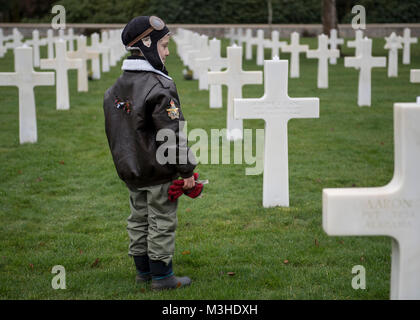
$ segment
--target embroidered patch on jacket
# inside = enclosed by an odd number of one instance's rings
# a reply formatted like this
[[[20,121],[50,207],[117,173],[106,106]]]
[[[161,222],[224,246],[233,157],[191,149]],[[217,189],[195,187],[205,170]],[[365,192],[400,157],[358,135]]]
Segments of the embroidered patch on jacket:
[[[132,110],[132,106],[130,101],[128,99],[124,100],[117,97],[115,97],[114,103],[116,108],[122,110],[128,114],[130,114]]]
[[[172,119],[170,120],[179,119],[179,108],[176,107],[174,102],[171,98],[170,104],[170,108],[166,109],[166,111],[168,112],[168,116]]]

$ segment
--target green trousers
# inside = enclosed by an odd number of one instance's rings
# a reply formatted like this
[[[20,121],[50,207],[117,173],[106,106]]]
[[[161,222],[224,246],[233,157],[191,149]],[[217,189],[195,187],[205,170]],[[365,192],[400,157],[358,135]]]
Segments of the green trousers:
[[[131,213],[127,220],[128,224],[127,229],[130,240],[129,249],[129,256],[135,256],[148,255],[151,260],[157,260],[165,262],[167,265],[171,261],[174,254],[175,246],[175,232],[177,225],[177,216],[176,214],[178,202],[171,202],[168,198],[168,189],[172,182],[158,185],[140,188],[135,191],[130,191],[130,203]]]

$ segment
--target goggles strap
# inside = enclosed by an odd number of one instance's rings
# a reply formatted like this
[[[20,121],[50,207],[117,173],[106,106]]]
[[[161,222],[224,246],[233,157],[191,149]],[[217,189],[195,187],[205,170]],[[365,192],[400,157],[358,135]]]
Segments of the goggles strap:
[[[128,44],[128,47],[130,47],[136,43],[143,38],[150,34],[154,29],[153,27],[150,27],[141,34],[134,39],[133,41]]]

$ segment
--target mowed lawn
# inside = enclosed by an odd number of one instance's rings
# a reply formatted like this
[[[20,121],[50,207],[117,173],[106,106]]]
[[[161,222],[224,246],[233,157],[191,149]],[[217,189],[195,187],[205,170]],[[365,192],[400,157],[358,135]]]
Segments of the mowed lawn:
[[[390,288],[391,240],[386,237],[329,237],[322,229],[322,189],[332,187],[371,187],[386,185],[393,176],[393,103],[398,102],[413,102],[420,93],[420,85],[409,83],[409,69],[420,68],[420,45],[412,46],[412,62],[410,66],[402,65],[399,52],[399,78],[387,78],[387,68],[374,68],[372,75],[372,107],[357,107],[358,70],[344,67],[343,58],[329,68],[329,89],[316,89],[317,61],[301,55],[299,79],[289,79],[289,96],[294,97],[320,97],[320,119],[293,119],[288,123],[290,207],[262,208],[262,175],[247,176],[244,169],[253,165],[234,164],[232,143],[231,164],[201,164],[197,169],[201,178],[210,180],[201,199],[180,198],[174,269],[177,275],[189,275],[193,281],[191,287],[175,291],[151,292],[149,284],[137,286],[134,281],[135,271],[132,259],[128,257],[128,236],[126,230],[126,219],[129,214],[128,190],[116,174],[105,135],[102,103],[104,93],[121,73],[121,62],[109,72],[101,74],[101,80],[89,81],[89,93],[77,93],[76,71],[69,71],[71,110],[58,112],[55,108],[55,87],[36,87],[38,143],[19,145],[18,104],[18,89],[0,86],[0,299],[389,299]],[[198,81],[183,80],[183,66],[176,54],[175,43],[171,42],[171,54],[166,65],[178,88],[183,112],[188,122],[188,130],[201,127],[210,135],[210,130],[226,128],[226,87],[223,109],[209,109],[209,91],[198,91]],[[366,290],[353,290],[352,285],[352,267],[360,264],[366,268]],[[50,284],[54,276],[51,271],[55,265],[65,266],[67,290],[54,290]],[[262,97],[264,85],[246,85],[243,91],[243,97]],[[0,72],[13,71],[13,53],[9,50],[5,58],[0,59]],[[386,56],[384,39],[374,39],[374,56]],[[263,120],[245,120],[244,129],[264,128]],[[256,51],[254,47],[254,60],[244,62],[244,70],[263,70],[255,64]],[[317,48],[317,38],[304,38],[302,42]],[[343,54],[351,56],[355,50],[343,47]],[[224,39],[222,49],[225,56],[228,41]],[[266,49],[265,58],[270,59],[271,52]],[[288,54],[281,54],[282,59],[290,58]],[[41,55],[46,58],[46,47]]]

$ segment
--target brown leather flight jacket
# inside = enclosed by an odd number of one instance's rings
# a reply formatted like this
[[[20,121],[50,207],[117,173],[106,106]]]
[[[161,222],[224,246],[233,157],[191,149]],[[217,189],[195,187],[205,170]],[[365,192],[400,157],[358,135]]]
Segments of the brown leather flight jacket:
[[[180,176],[184,178],[192,177],[196,162],[194,156],[187,146],[187,139],[180,126],[180,121],[185,121],[181,111],[179,99],[176,87],[173,81],[159,74],[145,71],[125,71],[105,93],[104,100],[105,129],[114,163],[119,176],[126,184],[129,189],[134,190],[138,188],[160,184],[176,179]],[[166,150],[164,155],[176,154],[176,160],[165,164],[158,160],[156,155],[159,146]],[[167,138],[157,140],[157,132],[162,129],[168,129],[176,135],[176,140]]]

